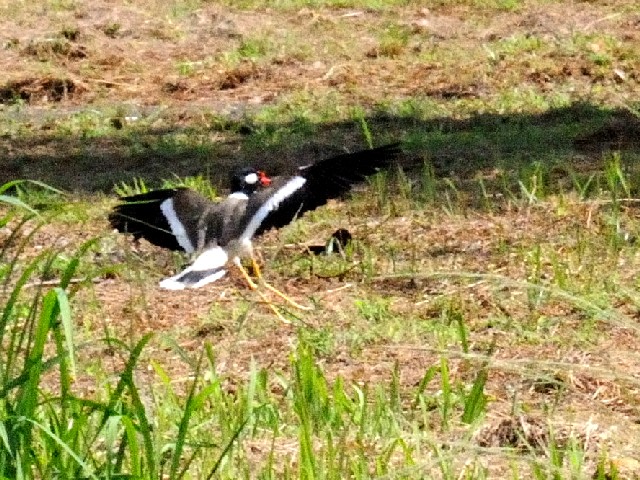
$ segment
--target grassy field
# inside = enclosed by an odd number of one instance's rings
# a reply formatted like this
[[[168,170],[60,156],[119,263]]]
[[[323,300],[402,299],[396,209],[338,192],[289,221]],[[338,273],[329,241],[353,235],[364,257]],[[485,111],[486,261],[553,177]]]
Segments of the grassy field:
[[[51,0],[0,2],[0,253],[0,478],[201,479],[213,478],[586,479],[640,478],[640,276],[640,195],[640,9],[636,1],[460,0],[273,0],[139,2]],[[405,169],[379,174],[345,201],[333,202],[257,242],[267,279],[312,310],[282,310],[286,325],[236,275],[192,293],[159,291],[158,281],[179,269],[188,259],[112,233],[106,219],[119,193],[170,185],[188,185],[212,196],[223,195],[230,168],[251,163],[274,174],[328,155],[402,141]],[[356,240],[344,256],[311,257],[304,246],[323,243],[338,226],[350,229]]]

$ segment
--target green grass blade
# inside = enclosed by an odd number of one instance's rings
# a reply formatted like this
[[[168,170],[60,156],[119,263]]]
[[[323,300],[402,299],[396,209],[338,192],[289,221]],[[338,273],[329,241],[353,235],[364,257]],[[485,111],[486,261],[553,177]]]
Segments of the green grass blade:
[[[45,426],[35,421],[30,418],[26,418],[26,422],[27,421],[37,428],[43,432],[65,451],[77,464],[83,468],[84,474],[93,479],[98,480],[98,479],[92,471],[92,467],[83,461],[60,437],[56,435],[49,429]]]
[[[233,445],[240,435],[250,420],[250,417],[247,416],[235,431],[225,446],[225,447],[219,456],[209,474],[205,477],[207,480],[211,480],[218,470],[220,466],[222,461],[231,449]],[[257,408],[254,412],[258,410]]]
[[[417,407],[420,401],[420,398],[427,386],[435,376],[437,372],[436,366],[432,366],[427,369],[425,373],[421,379],[415,393],[413,404],[413,408]]]
[[[449,417],[453,401],[452,400],[452,393],[450,381],[448,361],[445,357],[441,357],[440,362],[441,385],[442,393],[442,400],[441,411],[443,427],[446,431],[448,429]]]
[[[69,284],[75,273],[80,263],[81,258],[85,255],[89,248],[93,246],[97,243],[98,239],[92,239],[88,241],[83,243],[69,262],[64,271],[61,277],[60,282],[60,288],[64,289],[68,288]]]
[[[183,413],[178,428],[178,433],[175,444],[175,448],[172,455],[169,478],[174,479],[180,478],[177,474],[180,461],[184,447],[190,419],[194,411],[194,399],[196,386],[200,377],[200,372],[203,356],[201,355],[197,365],[193,381],[190,388],[185,404]]]
[[[140,460],[140,444],[139,446],[137,431],[133,422],[128,416],[122,416],[121,421],[124,427],[129,449],[130,469],[131,475],[135,478],[142,477],[142,466]]]
[[[7,453],[11,456],[13,456],[13,454],[5,422],[4,421],[0,421],[0,438],[4,447],[5,448]]]
[[[469,352],[469,346],[467,330],[462,312],[456,309],[455,311],[451,312],[453,316],[456,323],[458,335],[459,337],[462,349],[465,354]]]
[[[76,374],[75,349],[73,338],[73,328],[71,312],[71,308],[67,294],[62,288],[58,287],[54,289],[56,296],[58,305],[60,320],[62,327],[66,352],[58,352],[64,358],[68,358],[71,378],[75,378]],[[67,389],[69,386],[67,383]]]
[[[30,213],[38,215],[38,212],[21,200],[15,197],[7,195],[0,195],[0,203],[4,203],[9,205],[23,209]]]
[[[139,430],[143,437],[145,448],[145,453],[148,475],[154,479],[157,475],[155,457],[155,451],[153,439],[153,428],[147,416],[145,408],[137,389],[133,380],[133,371],[144,347],[150,340],[153,336],[153,333],[148,333],[138,342],[134,348],[124,371],[121,376],[121,380],[127,385],[133,406],[139,425]]]
[[[120,376],[119,380],[107,403],[98,429],[96,435],[102,430],[111,415],[113,415],[117,404],[122,401],[132,404],[132,410],[139,423],[138,430],[142,436],[144,445],[144,457],[146,462],[147,474],[151,478],[158,478],[158,473],[155,458],[155,451],[153,437],[153,428],[147,416],[145,408],[138,391],[133,380],[133,373],[143,349],[153,336],[153,332],[150,332],[140,339],[131,351],[124,369]],[[124,398],[125,389],[129,392],[130,400]],[[114,342],[124,348],[125,344],[119,341]],[[109,344],[114,343],[113,339],[108,339]],[[98,440],[94,438],[92,443]]]
[[[17,405],[17,413],[28,419],[32,418],[37,402],[39,385],[43,366],[42,359],[48,332],[52,322],[54,321],[57,315],[57,298],[54,291],[50,291],[43,299],[41,313],[35,329],[35,333],[24,371],[27,372],[27,379],[19,397]]]
[[[25,267],[15,284],[11,293],[2,310],[2,315],[0,318],[0,345],[2,340],[2,335],[6,327],[8,321],[12,313],[21,290],[31,277],[33,273],[37,270],[40,265],[40,262],[50,254],[47,252],[42,252]],[[7,274],[6,282],[8,282],[10,275],[13,270],[13,265],[17,260],[17,255],[12,262],[11,269]]]
[[[59,194],[63,194],[64,192],[43,182],[37,180],[23,179],[19,179],[3,183],[5,184],[0,185],[0,194],[14,187],[17,187],[23,184],[32,184],[40,187],[51,192]]]
[[[462,422],[469,424],[473,422],[481,416],[485,412],[487,402],[484,390],[488,377],[488,373],[486,368],[482,368],[478,373],[469,394],[465,400],[464,409],[462,417]]]
[[[42,227],[43,223],[40,223],[25,235],[22,234],[23,229],[35,216],[31,214],[27,215],[23,215],[17,224],[12,227],[9,235],[2,243],[0,250],[0,262],[4,259],[9,251],[13,252],[11,260],[4,260],[8,265],[5,275],[4,282],[5,287],[11,279],[14,270],[20,259],[20,255],[36,233]],[[5,218],[8,223],[10,215]],[[4,222],[0,222],[0,226],[4,226]],[[19,238],[21,242],[16,246]],[[46,255],[45,251],[40,255]],[[9,250],[13,247],[15,247],[13,250]]]
[[[105,414],[101,423],[105,423],[109,414],[120,400],[125,389],[130,383],[130,381],[133,377],[133,371],[136,365],[140,355],[145,345],[149,342],[153,335],[154,334],[150,332],[143,337],[134,347],[130,353],[129,358],[121,375],[115,390],[111,394]]]

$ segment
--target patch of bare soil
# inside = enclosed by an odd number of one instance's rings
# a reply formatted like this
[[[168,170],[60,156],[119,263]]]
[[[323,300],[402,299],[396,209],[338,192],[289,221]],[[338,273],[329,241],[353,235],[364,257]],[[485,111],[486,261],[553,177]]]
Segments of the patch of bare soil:
[[[484,102],[530,90],[533,95],[566,95],[577,101],[623,103],[638,96],[640,37],[632,33],[637,17],[626,0],[613,6],[605,2],[582,3],[579,12],[569,1],[540,6],[534,2],[514,12],[473,9],[463,3],[427,8],[412,6],[379,11],[332,9],[318,9],[245,11],[208,3],[199,8],[177,12],[159,3],[149,6],[120,2],[80,4],[45,15],[26,4],[0,19],[0,28],[6,40],[0,67],[6,74],[0,81],[0,104],[22,103],[18,113],[6,107],[10,120],[24,119],[30,130],[29,138],[11,132],[0,138],[0,182],[18,177],[36,178],[65,189],[108,190],[115,183],[134,176],[149,176],[151,182],[176,174],[191,175],[263,158],[239,158],[238,146],[250,126],[235,132],[221,131],[206,115],[232,112],[239,118],[249,109],[275,102],[298,104],[297,94],[311,105],[337,101],[342,107],[379,105],[407,99],[430,99],[447,110],[449,103]],[[111,110],[121,108],[124,113],[107,121],[115,130],[110,135],[97,119],[94,132],[59,135],[55,121],[89,106]],[[592,137],[577,140],[579,149],[590,143],[635,148],[634,129],[621,123]],[[196,125],[208,129],[199,140],[216,148],[208,153],[186,141],[182,148],[152,148],[162,143],[163,135]],[[123,117],[146,118],[157,118],[147,132],[136,132],[133,139],[118,134],[128,122]],[[295,151],[275,152],[269,161],[278,168],[305,156],[306,141]],[[444,144],[434,163],[452,165],[463,176],[459,152]],[[401,135],[407,130],[397,116],[376,129]],[[361,143],[363,138],[356,129],[339,131],[343,145]],[[333,130],[316,142],[329,145],[337,134]],[[602,159],[593,147],[590,157]],[[71,128],[83,129],[82,121]]]
[[[443,99],[473,97],[498,88],[518,85],[529,69],[531,82],[558,85],[569,77],[585,76],[585,83],[619,84],[619,95],[638,87],[638,68],[632,52],[639,44],[628,25],[638,20],[629,10],[619,14],[607,4],[583,3],[578,11],[571,2],[540,6],[534,4],[518,12],[485,12],[461,6],[428,9],[411,7],[399,10],[351,12],[338,9],[288,11],[270,10],[250,13],[210,4],[167,21],[172,12],[148,10],[128,4],[104,5],[94,2],[54,15],[34,18],[27,7],[17,16],[22,23],[0,19],[0,24],[9,42],[0,66],[9,74],[4,87],[35,77],[43,62],[47,62],[53,75],[86,85],[82,96],[67,96],[68,103],[133,101],[148,104],[210,100],[227,102],[260,98],[268,91],[272,98],[302,88],[321,92],[323,86],[340,89],[356,103],[365,104],[378,99],[402,98],[420,92]],[[494,47],[487,43],[534,36],[547,43],[537,51],[491,52]],[[584,48],[573,46],[575,32],[595,34],[603,29],[619,44],[613,49],[598,38]],[[22,100],[40,103],[59,100],[43,96],[32,96]],[[429,75],[414,76],[412,64],[428,68]],[[553,57],[559,52],[566,52],[566,59]],[[540,71],[535,64],[551,62]],[[460,82],[460,74],[468,76],[470,81]],[[401,30],[396,35],[390,25]]]
[[[481,447],[546,449],[550,439],[548,426],[535,415],[510,416],[514,399],[536,413],[546,412],[560,422],[579,421],[578,438],[587,442],[589,416],[600,418],[621,434],[611,442],[618,447],[636,449],[638,430],[637,360],[640,348],[630,312],[638,312],[632,297],[616,307],[628,323],[619,326],[595,319],[589,310],[564,299],[542,297],[534,286],[571,274],[580,282],[617,273],[633,285],[640,259],[631,248],[618,263],[605,244],[588,245],[597,263],[584,266],[571,254],[577,231],[587,236],[607,233],[607,218],[599,207],[578,202],[574,205],[503,206],[491,214],[470,210],[460,215],[429,209],[380,221],[369,218],[371,207],[351,213],[349,229],[374,252],[341,279],[323,278],[309,269],[297,276],[266,271],[270,280],[297,300],[317,299],[319,307],[286,326],[235,276],[201,290],[169,293],[157,289],[157,280],[175,271],[175,259],[146,244],[132,249],[125,239],[109,240],[92,260],[99,266],[117,266],[78,293],[76,318],[83,364],[119,371],[125,356],[101,340],[104,332],[133,342],[147,332],[157,333],[145,356],[161,363],[171,378],[186,379],[192,372],[173,345],[197,355],[206,341],[215,346],[219,371],[231,391],[246,378],[253,361],[275,373],[286,371],[299,334],[326,334],[334,342],[316,354],[327,376],[365,385],[387,383],[397,365],[404,391],[415,391],[427,369],[447,357],[452,378],[470,382],[479,365],[490,360],[487,390],[498,419],[477,438]],[[337,9],[246,12],[212,4],[178,15],[121,2],[76,3],[72,10],[42,16],[24,6],[19,18],[0,15],[0,29],[10,43],[0,58],[0,67],[7,74],[0,85],[0,103],[22,102],[39,107],[65,108],[130,102],[136,105],[174,105],[180,112],[148,134],[160,137],[167,130],[203,120],[187,107],[263,104],[294,93],[341,94],[341,105],[366,105],[418,97],[441,101],[491,98],[530,87],[538,94],[560,89],[573,99],[592,98],[615,102],[638,95],[640,38],[630,27],[638,26],[637,14],[627,13],[633,1],[618,2],[559,2],[528,6],[517,12],[476,12],[466,5],[354,12]],[[203,171],[203,164],[193,161],[194,151],[164,153],[168,162],[160,162],[151,140],[140,134],[132,146],[107,136],[88,145],[47,136],[46,126],[38,136],[8,139],[0,156],[15,171],[24,174],[32,166],[13,164],[17,159],[34,158],[52,173],[90,151],[92,165],[65,169],[74,185],[113,185],[111,173],[150,172],[170,178],[170,169],[183,164],[187,173]],[[91,236],[109,230],[105,220],[86,225],[49,225],[33,238],[38,247],[23,254],[33,257],[47,245],[61,241],[69,251]],[[589,150],[604,145],[638,147],[638,119],[631,117],[582,136],[575,147]],[[470,341],[468,353],[462,354],[457,340],[436,337],[433,331],[448,331],[447,308],[463,317]],[[382,298],[398,323],[384,332],[374,317],[366,317],[355,303],[363,299],[372,303]],[[283,164],[318,157],[306,144],[283,153]],[[379,35],[391,24],[406,26],[411,34],[385,44]],[[239,159],[233,143],[218,152],[225,166]],[[87,373],[79,377],[76,388],[93,391],[96,379]],[[605,29],[612,42],[583,40],[576,32],[594,35]],[[266,237],[262,245],[279,250],[278,236]],[[531,36],[540,36],[542,47],[522,47]],[[320,244],[336,226],[313,232]],[[267,52],[253,55],[246,46],[256,41]],[[488,272],[504,282],[465,275]],[[568,438],[567,425],[560,427],[559,440]],[[362,274],[366,267],[377,273],[373,277]],[[438,383],[429,386],[437,396]],[[138,155],[124,155],[135,147]]]
[[[339,376],[347,382],[362,386],[387,385],[396,371],[403,405],[410,412],[425,372],[446,357],[452,382],[471,386],[479,368],[487,368],[488,419],[473,441],[488,452],[516,450],[519,454],[544,455],[553,446],[563,449],[570,441],[583,448],[593,466],[604,448],[626,462],[636,449],[640,411],[637,363],[640,353],[635,320],[627,318],[619,324],[598,320],[588,310],[566,299],[530,297],[536,279],[549,285],[560,270],[546,255],[535,258],[536,244],[542,252],[561,252],[577,283],[586,275],[597,278],[615,262],[606,246],[597,241],[607,227],[606,210],[597,204],[565,201],[562,205],[546,204],[506,208],[499,213],[467,212],[459,215],[428,208],[386,218],[358,215],[358,204],[328,205],[345,213],[344,222],[358,241],[368,245],[368,266],[376,272],[372,277],[355,268],[342,278],[324,278],[310,269],[294,273],[269,268],[273,263],[302,254],[283,249],[281,235],[271,232],[260,241],[259,250],[264,252],[265,274],[272,283],[300,302],[316,305],[312,312],[296,312],[291,324],[283,324],[237,274],[204,288],[185,292],[161,292],[156,282],[180,268],[173,256],[144,242],[133,246],[128,238],[107,234],[90,261],[95,268],[109,267],[91,286],[81,285],[73,303],[81,369],[74,388],[87,395],[99,389],[94,370],[116,373],[122,370],[127,353],[102,339],[105,333],[133,344],[149,331],[156,334],[146,350],[135,377],[141,386],[154,382],[153,368],[146,368],[152,359],[179,385],[192,375],[191,365],[183,360],[184,352],[197,358],[206,342],[214,346],[217,370],[228,392],[236,391],[256,364],[274,374],[290,372],[290,357],[301,337],[317,348],[316,357],[330,381]],[[31,238],[32,249],[21,254],[32,258],[48,246],[59,245],[69,252],[92,236],[108,230],[105,211],[81,225],[64,226],[49,222]],[[309,243],[322,243],[335,228],[334,222],[307,225]],[[469,349],[464,352],[457,337],[444,337],[456,315],[464,321]],[[630,247],[619,257],[631,283],[640,264],[640,257]],[[596,263],[575,262],[573,239],[577,231],[588,239],[584,246]],[[358,301],[387,304],[388,316],[380,320],[356,307]],[[436,378],[426,386],[428,394],[439,395],[440,381]],[[269,386],[275,395],[282,395],[282,385],[273,380]],[[615,310],[634,309],[633,300],[625,300]],[[481,275],[488,272],[504,280],[495,282]],[[445,441],[456,436],[454,431],[441,437]],[[514,403],[522,407],[522,412],[513,412]],[[333,340],[324,346],[322,334]],[[397,270],[416,274],[394,275]]]

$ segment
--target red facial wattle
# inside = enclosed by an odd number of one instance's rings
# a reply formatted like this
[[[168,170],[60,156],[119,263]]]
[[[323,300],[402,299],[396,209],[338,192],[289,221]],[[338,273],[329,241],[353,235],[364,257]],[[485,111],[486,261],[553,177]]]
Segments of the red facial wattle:
[[[258,172],[259,178],[259,182],[260,182],[262,186],[269,186],[273,180],[269,177],[268,177],[264,171],[260,171]]]

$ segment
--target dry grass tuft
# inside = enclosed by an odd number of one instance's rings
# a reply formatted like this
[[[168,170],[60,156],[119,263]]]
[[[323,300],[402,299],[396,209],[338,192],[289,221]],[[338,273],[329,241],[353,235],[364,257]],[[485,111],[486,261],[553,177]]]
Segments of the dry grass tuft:
[[[514,448],[523,451],[533,451],[544,452],[549,450],[552,444],[556,448],[563,449],[567,447],[570,440],[577,442],[584,450],[594,434],[593,425],[585,425],[579,430],[564,425],[559,428],[551,428],[547,419],[528,415],[519,415],[514,417],[502,419],[496,423],[485,426],[477,435],[476,442],[482,447]]]
[[[87,51],[84,46],[78,45],[64,37],[62,38],[53,38],[37,39],[31,40],[24,50],[25,55],[30,55],[42,62],[65,58],[72,60],[82,59],[87,57]]]
[[[0,87],[0,103],[12,103],[18,100],[21,100],[29,104],[37,103],[58,102],[68,100],[84,91],[85,87],[68,78],[45,77],[43,78],[26,78],[21,80],[9,81]]]

